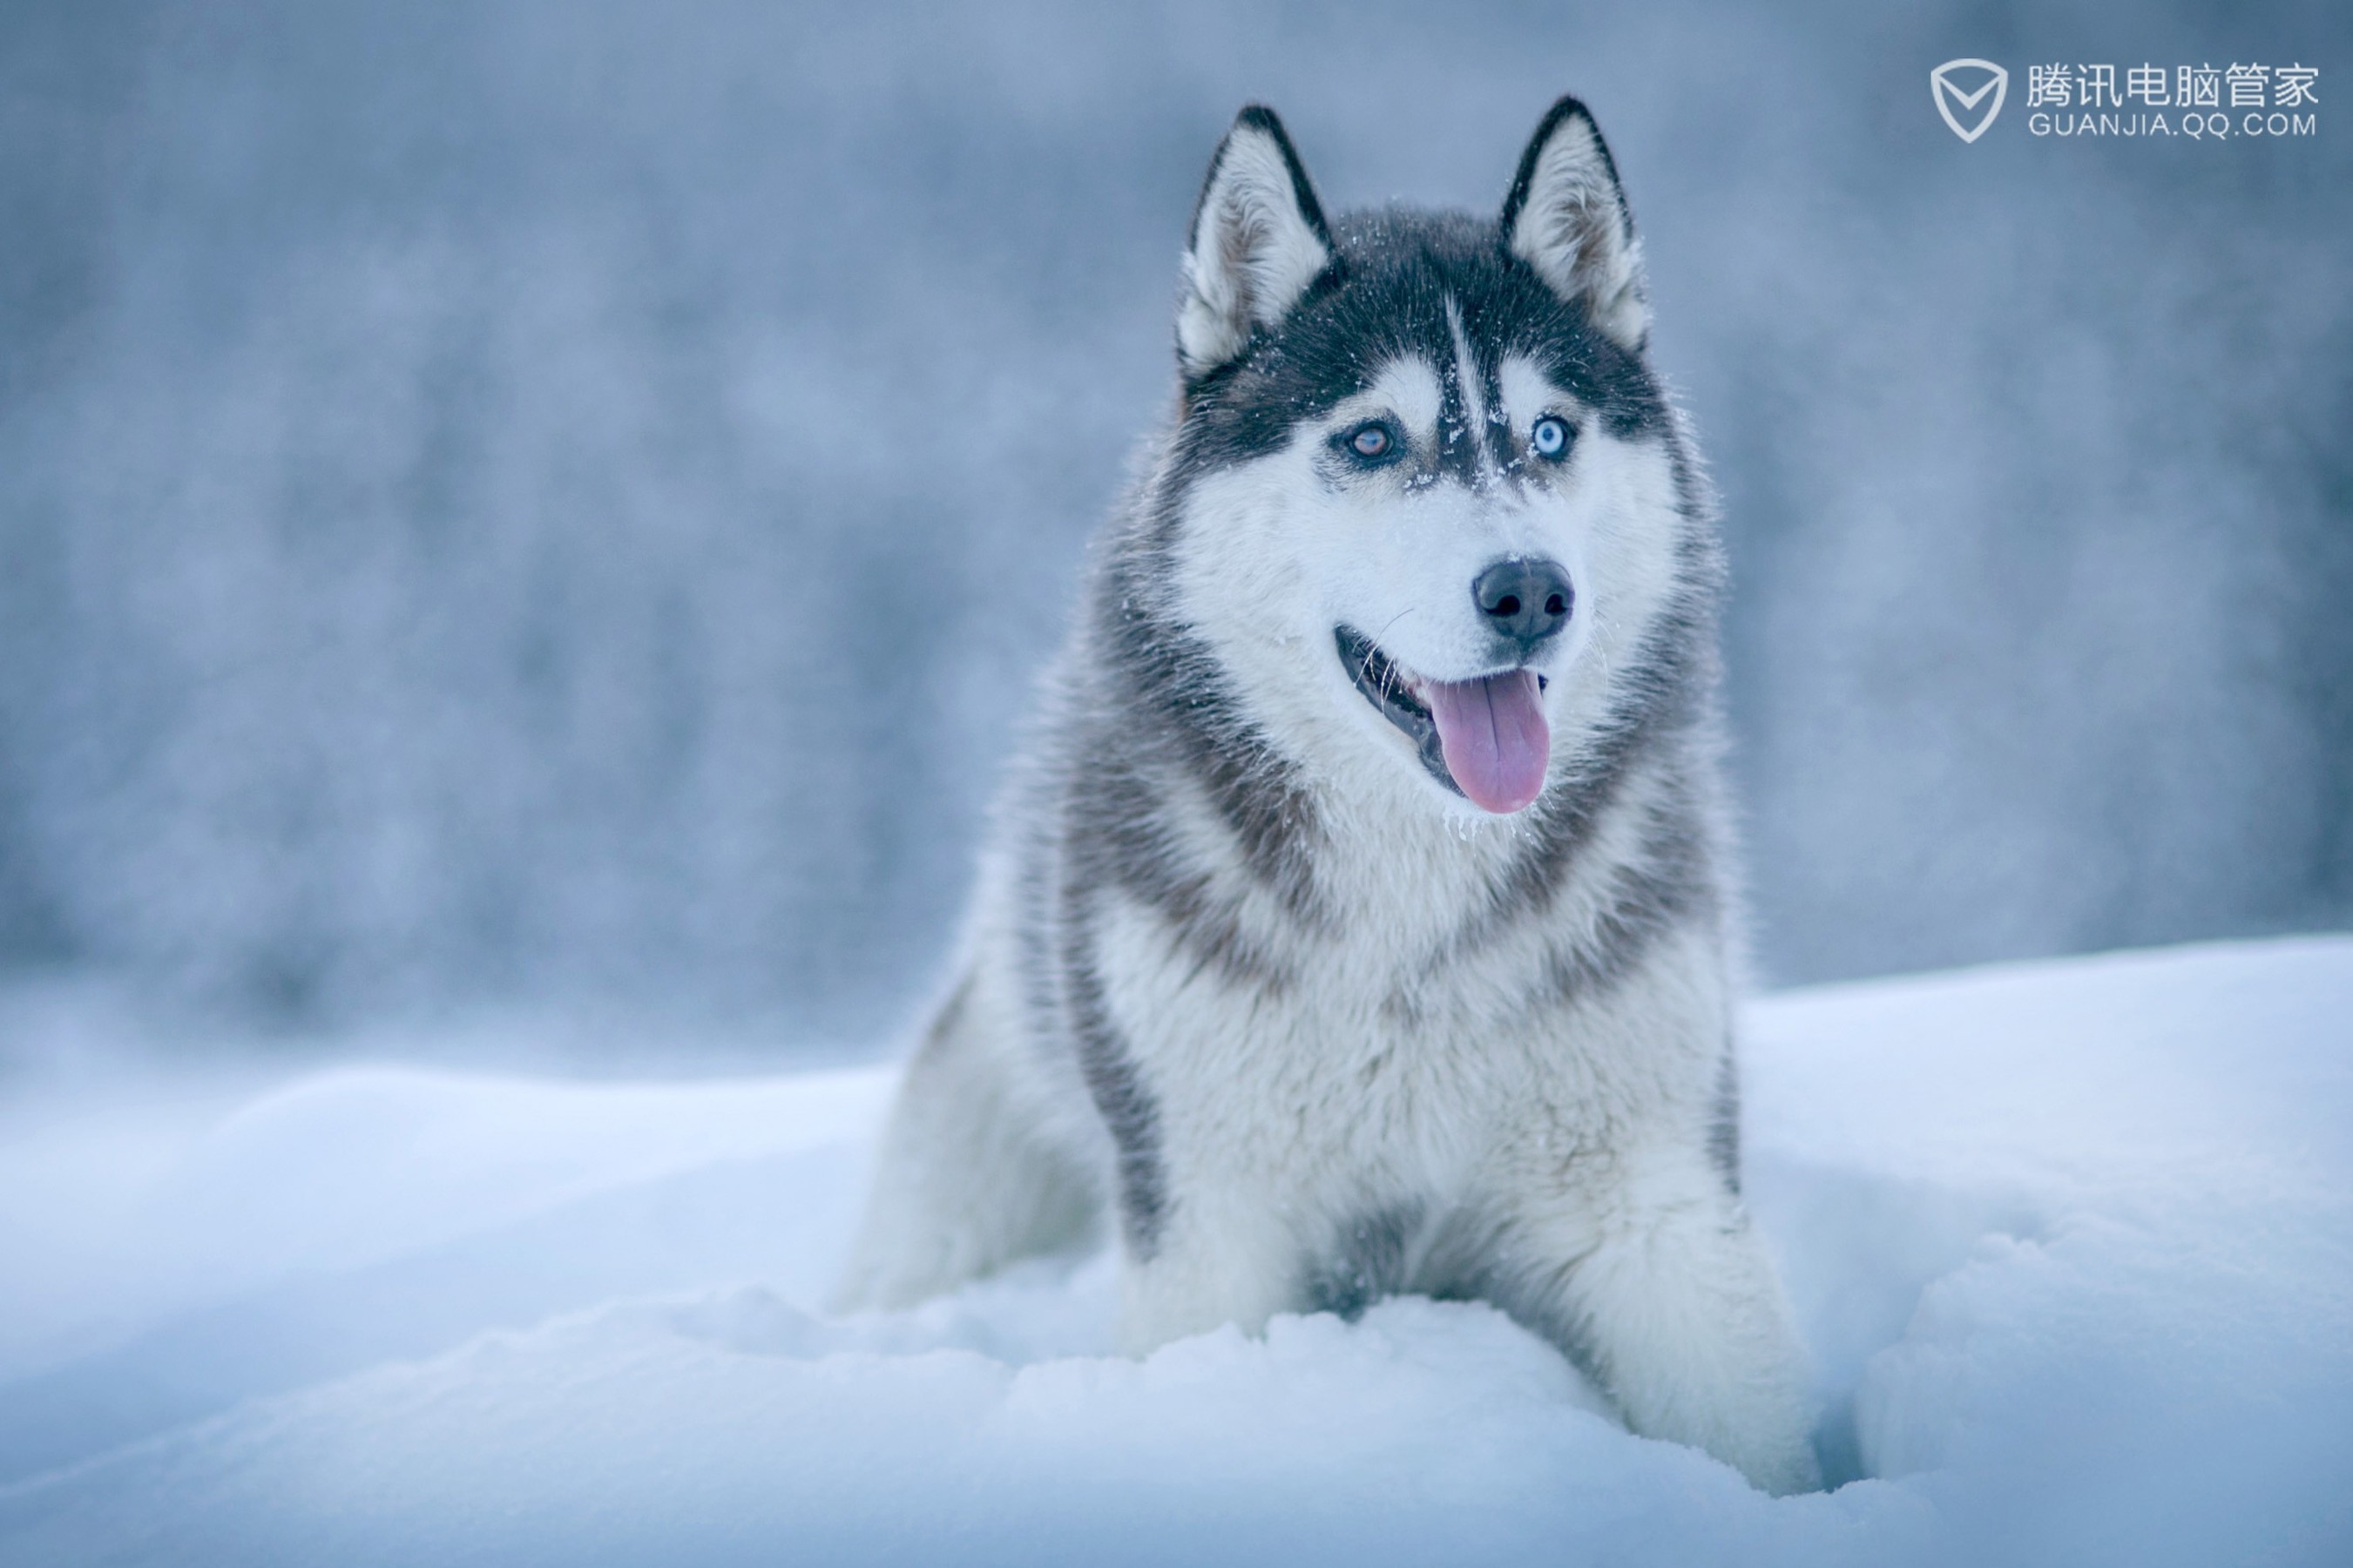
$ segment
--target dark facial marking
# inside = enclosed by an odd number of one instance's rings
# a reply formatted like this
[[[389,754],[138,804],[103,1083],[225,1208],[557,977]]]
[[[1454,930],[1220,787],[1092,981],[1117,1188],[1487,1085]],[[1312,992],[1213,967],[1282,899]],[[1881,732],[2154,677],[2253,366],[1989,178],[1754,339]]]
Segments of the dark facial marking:
[[[1335,258],[1331,268],[1278,328],[1261,330],[1238,357],[1187,386],[1172,476],[1178,489],[1201,473],[1280,450],[1303,423],[1319,421],[1342,401],[1366,391],[1383,364],[1415,357],[1440,369],[1443,406],[1434,469],[1440,475],[1464,479],[1475,470],[1482,448],[1506,473],[1525,458],[1528,433],[1503,424],[1499,369],[1506,355],[1524,355],[1620,437],[1665,428],[1665,401],[1645,362],[1591,328],[1581,306],[1560,299],[1525,262],[1508,253],[1495,222],[1396,208],[1345,216],[1332,226]],[[1447,306],[1454,301],[1489,417],[1484,430],[1471,429]]]

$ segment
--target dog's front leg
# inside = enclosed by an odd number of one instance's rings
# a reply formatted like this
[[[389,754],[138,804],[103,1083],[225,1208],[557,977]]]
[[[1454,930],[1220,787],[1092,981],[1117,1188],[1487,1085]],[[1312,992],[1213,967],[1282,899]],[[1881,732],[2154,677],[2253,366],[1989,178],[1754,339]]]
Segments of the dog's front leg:
[[[1290,1228],[1250,1194],[1196,1190],[1164,1215],[1156,1230],[1143,1235],[1132,1226],[1123,1239],[1121,1338],[1130,1354],[1142,1354],[1169,1342],[1231,1323],[1254,1335],[1277,1312],[1298,1309],[1302,1272],[1298,1246]]]
[[[1733,1465],[1763,1489],[1782,1495],[1820,1486],[1820,1469],[1809,1439],[1800,1349],[1774,1269],[1742,1206],[1700,1150],[1678,1151],[1651,1157],[1613,1160],[1609,1179],[1561,1193],[1526,1212],[1523,1258],[1532,1261],[1508,1295],[1514,1314],[1547,1332],[1593,1376],[1639,1434],[1692,1444]]]

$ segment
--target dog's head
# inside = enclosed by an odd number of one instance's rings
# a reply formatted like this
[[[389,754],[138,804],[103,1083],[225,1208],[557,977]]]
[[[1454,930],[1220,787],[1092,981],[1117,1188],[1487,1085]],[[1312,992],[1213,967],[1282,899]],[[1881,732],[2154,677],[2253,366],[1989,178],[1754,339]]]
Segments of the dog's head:
[[[1202,636],[1269,738],[1295,755],[1407,770],[1429,799],[1505,815],[1530,805],[1556,773],[1555,731],[1601,714],[1612,672],[1674,599],[1688,472],[1678,460],[1673,417],[1646,362],[1649,313],[1638,247],[1610,155],[1585,107],[1564,98],[1539,124],[1496,219],[1388,210],[1328,220],[1282,123],[1263,107],[1243,110],[1214,157],[1192,224],[1176,334],[1184,393],[1170,466],[1176,614]]]

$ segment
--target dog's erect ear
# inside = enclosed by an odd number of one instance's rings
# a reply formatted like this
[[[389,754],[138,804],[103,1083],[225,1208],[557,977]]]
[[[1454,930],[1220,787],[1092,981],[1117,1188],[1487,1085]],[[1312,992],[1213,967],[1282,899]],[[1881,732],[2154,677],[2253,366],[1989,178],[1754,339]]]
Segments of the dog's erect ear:
[[[1256,327],[1276,325],[1332,261],[1334,247],[1319,203],[1279,118],[1264,106],[1250,105],[1241,111],[1215,154],[1197,206],[1184,265],[1184,294],[1176,325],[1180,363],[1187,377],[1198,377],[1240,354]]]
[[[1506,247],[1531,266],[1561,297],[1583,305],[1596,328],[1630,352],[1641,352],[1647,336],[1649,314],[1640,251],[1612,159],[1588,110],[1574,97],[1562,97],[1544,118],[1527,148],[1503,211],[1502,226]]]

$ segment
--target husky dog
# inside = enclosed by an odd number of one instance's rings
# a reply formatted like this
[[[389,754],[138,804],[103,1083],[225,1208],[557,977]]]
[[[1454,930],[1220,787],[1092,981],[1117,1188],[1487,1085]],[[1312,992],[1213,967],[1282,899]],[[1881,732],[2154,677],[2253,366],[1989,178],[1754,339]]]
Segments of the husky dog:
[[[1118,1219],[1124,1340],[1135,1351],[1230,1321],[1254,1330],[1282,1310],[1354,1310],[1393,1291],[1487,1300],[1561,1347],[1642,1434],[1695,1443],[1775,1491],[1815,1485],[1796,1344],[1778,1281],[1738,1198],[1727,817],[1719,779],[1714,626],[1723,573],[1709,491],[1681,420],[1648,362],[1644,272],[1612,159],[1586,108],[1566,97],[1540,122],[1496,220],[1393,209],[1328,219],[1276,115],[1246,108],[1212,160],[1183,262],[1175,411],[1093,555],[1082,608],[1000,805],[954,983],[906,1076],[839,1304],[894,1308],[1090,1236],[1107,1209]]]

